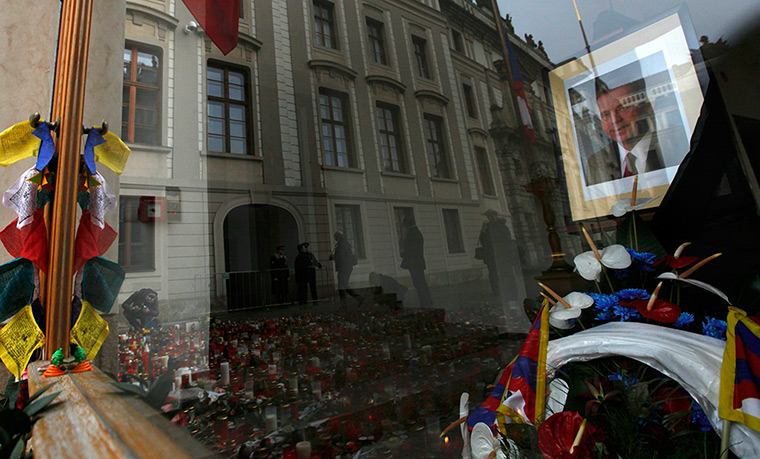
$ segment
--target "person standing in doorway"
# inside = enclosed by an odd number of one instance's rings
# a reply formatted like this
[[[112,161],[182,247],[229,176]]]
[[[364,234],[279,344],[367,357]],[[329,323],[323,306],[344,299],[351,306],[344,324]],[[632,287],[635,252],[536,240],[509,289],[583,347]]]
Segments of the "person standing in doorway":
[[[294,266],[295,270],[295,277],[297,285],[299,304],[307,304],[307,288],[311,291],[312,301],[317,302],[316,275],[316,269],[322,268],[322,266],[313,253],[309,252],[309,242],[304,242],[298,245],[299,252],[295,260]]]
[[[479,240],[482,250],[482,258],[488,269],[490,285],[494,297],[501,298],[502,294],[510,295],[517,291],[514,277],[512,273],[512,266],[519,263],[519,257],[516,242],[512,236],[504,218],[500,217],[497,211],[489,208],[485,213],[487,220],[483,225],[480,233]]]
[[[403,221],[403,234],[400,243],[402,261],[400,267],[409,271],[413,285],[416,290],[419,302],[421,307],[432,307],[432,297],[425,276],[426,265],[424,255],[424,239],[412,216],[406,216]]]
[[[287,302],[288,293],[289,268],[287,259],[284,253],[285,245],[280,245],[276,247],[276,251],[270,258],[270,275],[272,283],[272,291],[274,302],[280,304]]]
[[[342,231],[335,231],[334,236],[336,242],[331,258],[335,263],[335,268],[337,272],[338,282],[338,291],[340,299],[342,305],[347,305],[347,294],[354,298],[360,306],[365,298],[349,287],[349,282],[353,268],[358,262],[358,258],[354,253],[350,242],[346,236]]]

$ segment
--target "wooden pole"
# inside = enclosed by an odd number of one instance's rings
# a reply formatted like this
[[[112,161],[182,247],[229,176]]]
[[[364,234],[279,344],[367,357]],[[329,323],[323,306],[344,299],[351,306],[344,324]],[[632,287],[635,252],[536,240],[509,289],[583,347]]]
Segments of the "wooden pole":
[[[55,193],[48,222],[49,236],[49,250],[48,273],[42,298],[46,310],[45,351],[47,359],[60,347],[68,355],[73,277],[74,244],[76,221],[76,202],[82,141],[82,129],[92,12],[93,6],[92,0],[63,0],[61,11],[61,26],[59,34],[59,48],[56,65],[55,90],[52,108],[52,119],[60,119],[59,134],[56,142],[57,162],[54,180]]]

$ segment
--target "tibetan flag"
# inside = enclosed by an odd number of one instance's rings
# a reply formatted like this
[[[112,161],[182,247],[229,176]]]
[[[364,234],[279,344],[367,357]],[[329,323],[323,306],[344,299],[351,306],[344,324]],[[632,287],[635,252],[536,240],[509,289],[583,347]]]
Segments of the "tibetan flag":
[[[238,38],[238,30],[240,11],[240,0],[234,0],[218,1],[210,0],[183,0],[183,2],[193,16],[199,23],[207,35],[225,56],[237,46]]]
[[[74,263],[73,268],[74,272],[79,271],[85,264],[90,259],[104,254],[116,239],[117,233],[107,223],[103,222],[104,226],[102,229],[94,224],[89,210],[84,210],[82,213],[76,235],[74,246]]]
[[[516,99],[521,120],[526,136],[530,139],[531,143],[535,143],[535,133],[525,91],[523,78],[520,69],[518,61],[510,40],[508,32],[505,31],[505,38],[507,45],[512,75],[513,88],[512,89]]]
[[[0,232],[0,240],[10,255],[16,258],[24,258],[33,262],[43,273],[47,274],[47,261],[48,249],[47,232],[42,209],[36,209],[31,223],[21,228],[18,227],[18,219],[15,219]]]
[[[503,372],[495,385],[494,389],[485,402],[468,417],[468,426],[472,427],[479,422],[483,422],[490,426],[494,425],[497,412],[508,415],[516,421],[536,423],[536,419],[542,420],[544,412],[546,377],[546,358],[549,334],[549,322],[548,301],[545,300],[538,315],[535,320],[519,353]]]
[[[0,331],[0,358],[7,368],[17,379],[21,379],[21,375],[28,364],[34,350],[41,346],[44,340],[44,335],[36,323],[32,313],[31,305],[27,305],[18,312]]]
[[[92,360],[97,354],[99,350],[109,333],[109,328],[108,324],[95,310],[87,301],[84,301],[77,321],[71,331],[71,341],[79,346],[85,351],[87,360]]]
[[[755,430],[760,431],[760,317],[754,316],[750,317],[741,309],[729,307],[726,347],[724,353],[721,375],[719,410],[719,418],[741,423]]]
[[[97,127],[89,132],[94,132],[92,142],[85,146],[85,157],[86,161],[91,162],[91,160],[97,161],[106,166],[119,175],[122,174],[131,151],[116,134],[109,131],[102,135],[97,131]]]
[[[16,124],[3,131],[0,135],[0,166],[7,166],[27,157],[36,156],[40,148],[41,144],[40,138],[33,135],[35,129],[28,120]]]

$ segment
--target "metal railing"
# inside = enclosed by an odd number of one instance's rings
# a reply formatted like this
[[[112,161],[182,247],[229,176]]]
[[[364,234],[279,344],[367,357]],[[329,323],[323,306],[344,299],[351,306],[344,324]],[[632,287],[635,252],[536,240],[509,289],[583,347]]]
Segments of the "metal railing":
[[[294,272],[290,269],[284,300],[276,295],[273,275],[277,270],[268,270],[240,271],[216,273],[208,275],[196,275],[194,279],[195,292],[209,292],[211,297],[225,303],[227,311],[231,311],[291,304],[298,302],[296,281]],[[334,271],[327,266],[316,270],[316,276],[317,296],[319,300],[331,299],[337,296],[335,288]],[[310,292],[307,300],[312,301]]]

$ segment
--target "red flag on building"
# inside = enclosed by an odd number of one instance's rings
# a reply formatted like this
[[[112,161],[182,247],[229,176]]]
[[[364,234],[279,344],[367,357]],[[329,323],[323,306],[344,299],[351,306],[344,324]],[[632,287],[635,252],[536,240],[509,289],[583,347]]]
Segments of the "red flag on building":
[[[508,50],[513,82],[513,91],[517,100],[518,108],[524,131],[531,143],[535,143],[536,138],[529,107],[527,102],[527,98],[524,86],[524,82],[517,57],[510,41],[508,32],[504,32]]]
[[[183,2],[193,16],[198,22],[208,36],[220,50],[225,56],[237,46],[238,38],[238,29],[240,10],[240,0],[183,0]]]

